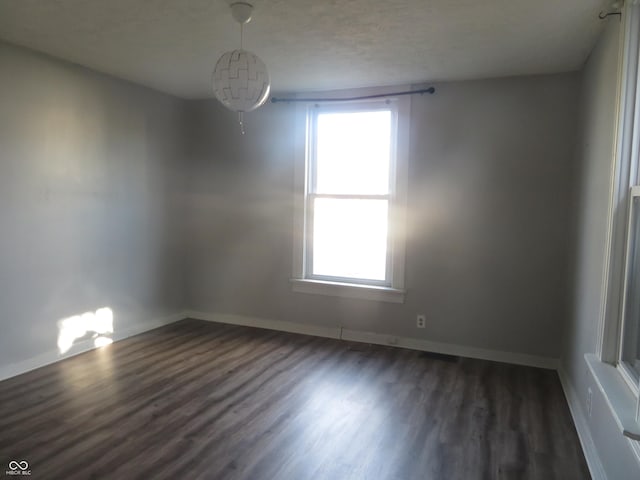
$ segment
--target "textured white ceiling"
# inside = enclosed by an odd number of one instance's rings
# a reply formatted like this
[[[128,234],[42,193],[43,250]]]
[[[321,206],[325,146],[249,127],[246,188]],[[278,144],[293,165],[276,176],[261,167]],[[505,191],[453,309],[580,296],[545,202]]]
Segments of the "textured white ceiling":
[[[322,90],[528,74],[554,73],[579,69],[589,54],[601,26],[596,14],[609,2],[601,0],[254,0],[254,18],[245,28],[245,47],[262,57],[271,73],[273,90],[277,92]],[[210,78],[214,64],[222,52],[239,47],[239,28],[230,15],[227,0],[0,0],[0,38],[104,72],[186,98],[212,97]]]

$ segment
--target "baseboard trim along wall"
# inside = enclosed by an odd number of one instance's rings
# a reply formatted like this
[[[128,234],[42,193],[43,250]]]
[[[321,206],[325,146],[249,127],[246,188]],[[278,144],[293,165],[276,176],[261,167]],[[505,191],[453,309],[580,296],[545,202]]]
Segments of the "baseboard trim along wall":
[[[74,344],[71,350],[64,354],[60,354],[56,349],[19,362],[0,367],[0,381],[22,374],[27,372],[56,362],[97,348],[91,340],[86,340]],[[178,321],[186,316],[181,312],[158,318],[137,324],[129,328],[120,329],[116,329],[110,337],[115,342]]]
[[[524,354],[485,349],[398,336],[364,331],[344,329],[340,327],[324,327],[292,322],[280,321],[248,316],[192,311],[184,311],[184,317],[222,323],[254,327],[344,340],[405,348],[410,349],[506,363],[549,369],[557,369],[559,364],[557,359]]]
[[[607,480],[607,476],[599,456],[595,445],[578,397],[566,373],[562,367],[558,367],[558,372],[561,383],[577,432],[582,448],[586,460],[593,480]]]
[[[346,329],[339,327],[327,327],[267,319],[241,315],[213,313],[189,310],[135,325],[130,328],[116,330],[111,337],[114,342],[187,318],[294,333],[365,343],[398,347],[410,349],[513,364],[549,369],[558,369],[558,359],[530,355],[471,347],[379,333]],[[31,358],[5,366],[0,367],[0,381],[96,348],[92,341],[77,342],[67,354],[59,354],[56,349]]]
[[[339,339],[341,330],[339,327],[324,327],[298,323],[266,319],[248,316],[231,314],[223,314],[194,311],[184,311],[184,318],[188,318],[213,322],[266,329],[321,337]]]

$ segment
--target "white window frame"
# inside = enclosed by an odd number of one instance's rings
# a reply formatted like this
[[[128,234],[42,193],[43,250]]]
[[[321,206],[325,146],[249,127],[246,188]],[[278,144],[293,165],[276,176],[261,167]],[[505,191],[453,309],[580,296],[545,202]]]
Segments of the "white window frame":
[[[637,417],[640,389],[622,361],[623,327],[627,281],[627,262],[629,249],[630,205],[633,187],[640,183],[638,175],[640,148],[640,83],[639,66],[640,44],[640,7],[638,0],[626,1],[622,13],[621,45],[619,67],[617,124],[613,149],[614,161],[611,174],[611,194],[608,213],[598,333],[595,355],[586,353],[585,359],[614,416],[620,430],[629,439],[630,445],[640,462],[640,422]]]
[[[313,103],[300,102],[296,111],[297,130],[296,137],[295,199],[293,269],[291,282],[293,291],[300,293],[316,294],[397,303],[403,303],[405,298],[404,279],[405,255],[405,216],[407,193],[409,139],[410,96],[395,97],[392,95],[382,99],[347,102],[331,102],[332,98],[385,94],[391,91],[405,90],[410,87],[394,87],[393,90],[385,89],[367,89],[317,94],[312,94],[314,98],[326,99],[326,101]],[[312,226],[309,212],[310,190],[310,177],[313,153],[310,136],[313,131],[313,121],[315,108],[324,111],[352,111],[382,108],[391,108],[395,133],[392,143],[395,156],[392,160],[391,174],[395,179],[390,190],[389,201],[387,280],[383,282],[325,277],[311,274],[309,254],[309,230]]]

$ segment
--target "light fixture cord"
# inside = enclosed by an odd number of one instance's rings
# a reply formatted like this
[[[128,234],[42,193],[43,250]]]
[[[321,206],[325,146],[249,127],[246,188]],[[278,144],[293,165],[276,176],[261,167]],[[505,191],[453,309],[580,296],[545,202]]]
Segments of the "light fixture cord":
[[[244,24],[240,23],[240,48],[242,51],[243,47],[243,25]]]

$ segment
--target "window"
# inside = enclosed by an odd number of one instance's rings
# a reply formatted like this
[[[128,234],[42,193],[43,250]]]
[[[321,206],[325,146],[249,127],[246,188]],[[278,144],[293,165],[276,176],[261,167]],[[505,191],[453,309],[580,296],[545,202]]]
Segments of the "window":
[[[631,385],[637,386],[640,376],[640,186],[636,186],[631,189],[631,198],[629,212],[629,221],[627,241],[626,263],[625,267],[626,273],[623,300],[621,337],[619,353],[619,363],[622,371]]]
[[[639,386],[640,372],[640,217],[640,186],[633,186],[627,193],[630,198],[629,208],[625,210],[628,214],[625,222],[627,226],[626,251],[621,256],[623,260],[619,274],[622,279],[620,287],[611,292],[612,298],[616,292],[621,299],[618,316],[601,318],[602,326],[612,330],[616,328],[620,331],[614,351],[606,351],[606,338],[603,337],[602,353],[600,357],[590,354],[585,355],[589,367],[621,429],[623,434],[629,438],[630,446],[640,461],[640,390]],[[614,361],[606,361],[605,355],[614,355]],[[611,243],[615,244],[616,239],[612,238]]]
[[[315,109],[311,117],[310,170],[308,179],[307,210],[309,221],[307,236],[307,266],[308,278],[386,285],[390,285],[388,254],[388,218],[393,180],[391,173],[393,152],[392,137],[395,123],[392,109],[387,108],[338,111]]]
[[[637,102],[640,82],[638,74],[638,63],[640,48],[640,5],[636,2],[625,2],[623,9],[622,63],[619,72],[618,113],[612,191],[609,207],[605,255],[605,270],[602,292],[602,309],[600,313],[599,336],[596,355],[586,354],[587,363],[624,435],[629,438],[630,446],[640,461],[640,389],[638,385],[640,374],[639,354],[640,348],[640,221],[640,191],[638,186],[640,166],[637,146],[640,139],[640,103]]]
[[[301,201],[300,213],[302,218],[296,222],[298,243],[295,254],[293,288],[299,292],[346,296],[396,302],[403,302],[404,241],[402,237],[402,229],[406,179],[400,182],[400,177],[406,177],[406,142],[399,133],[408,102],[388,100],[384,101],[307,106],[306,115],[306,148],[304,172],[299,182]]]

